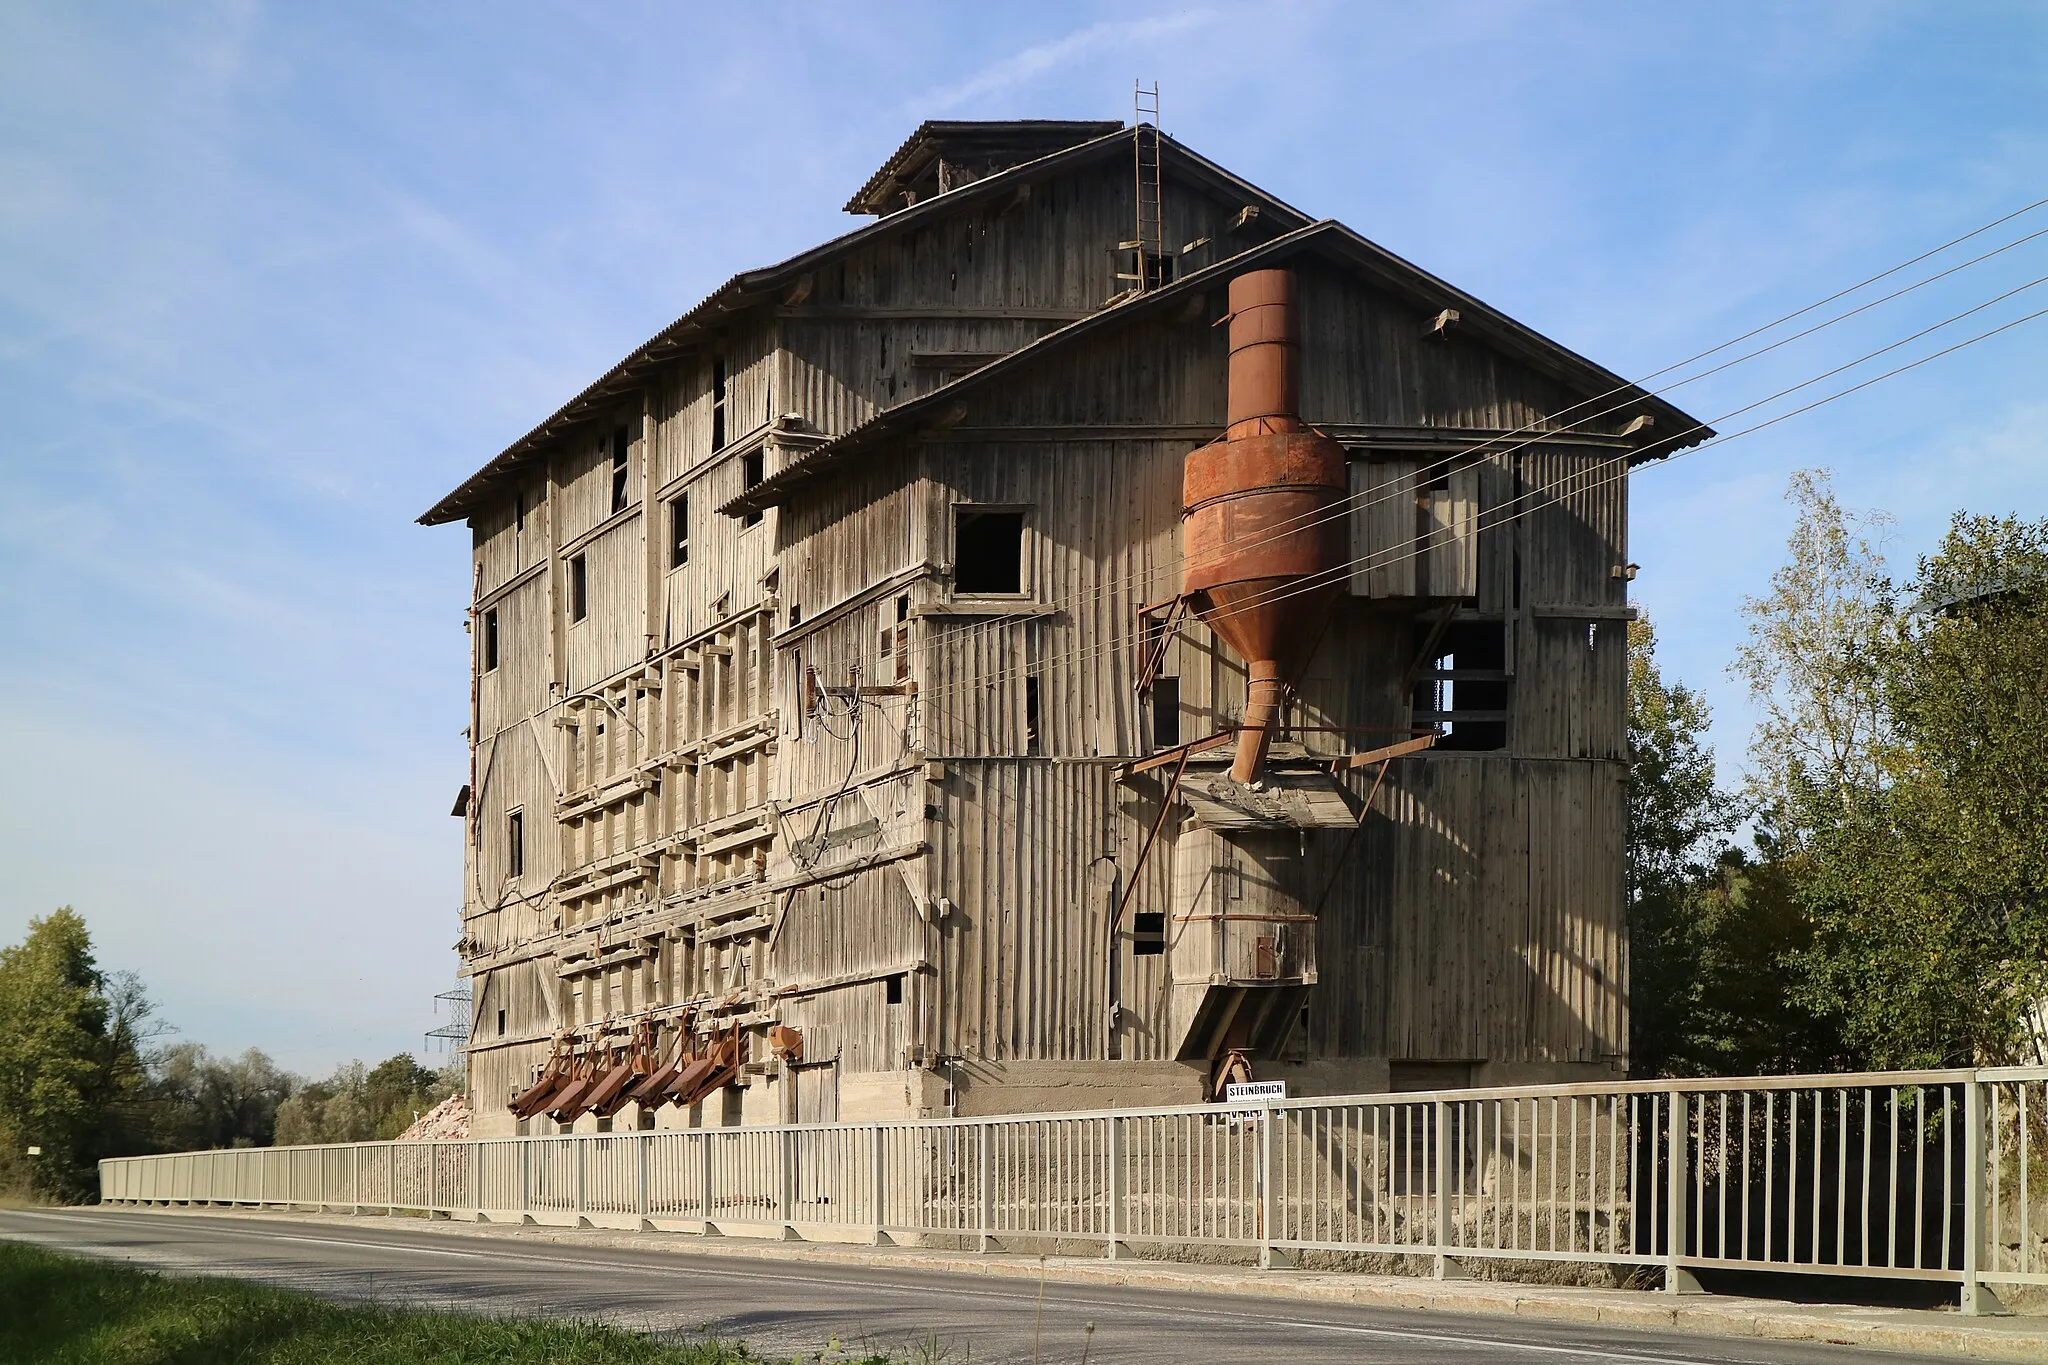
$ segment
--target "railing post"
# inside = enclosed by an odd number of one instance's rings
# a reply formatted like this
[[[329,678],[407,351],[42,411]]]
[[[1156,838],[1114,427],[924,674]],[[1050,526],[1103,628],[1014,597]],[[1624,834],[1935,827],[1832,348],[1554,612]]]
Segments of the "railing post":
[[[1273,1269],[1283,1263],[1273,1244],[1276,1238],[1279,1208],[1275,1154],[1275,1110],[1270,1102],[1263,1102],[1258,1112],[1259,1134],[1257,1170],[1257,1187],[1260,1201],[1259,1262],[1260,1269]]]
[[[796,1145],[797,1134],[793,1128],[783,1127],[778,1134],[778,1207],[779,1235],[788,1239],[793,1233],[797,1154]]]
[[[1695,1275],[1678,1262],[1683,1254],[1689,1226],[1690,1144],[1690,1100],[1682,1091],[1674,1090],[1666,1095],[1667,1127],[1667,1177],[1665,1197],[1665,1227],[1666,1239],[1664,1291],[1670,1293],[1703,1293]]]
[[[351,1146],[351,1214],[356,1215],[362,1213],[362,1148],[358,1146]]]
[[[1114,1260],[1125,1250],[1122,1240],[1127,1230],[1125,1202],[1126,1170],[1124,1120],[1113,1113],[1107,1120],[1106,1154],[1108,1163],[1107,1182],[1107,1258]]]
[[[651,1133],[643,1132],[636,1135],[636,1204],[637,1214],[642,1230],[649,1230],[651,1216],[650,1169],[652,1138]]]
[[[995,1194],[993,1172],[994,1157],[991,1126],[987,1119],[978,1124],[978,1196],[979,1252],[986,1253],[1000,1248],[994,1237],[994,1216]]]
[[[519,1163],[519,1211],[522,1223],[532,1217],[531,1164],[535,1145],[531,1139],[521,1137],[518,1141]]]
[[[1463,1268],[1449,1255],[1454,1239],[1452,1192],[1454,1155],[1450,1139],[1450,1103],[1439,1098],[1434,1103],[1434,1193],[1435,1205],[1434,1238],[1435,1243],[1434,1274],[1436,1279],[1465,1278]]]
[[[711,1222],[713,1210],[714,1180],[713,1137],[710,1129],[698,1129],[697,1135],[701,1156],[701,1211],[704,1222],[704,1233],[709,1234],[716,1232]]]
[[[466,1167],[469,1208],[473,1221],[482,1221],[482,1195],[480,1166],[481,1143],[478,1139],[466,1140]]]
[[[1986,1138],[1987,1083],[1972,1075],[1964,1084],[1964,1178],[1961,1310],[1966,1315],[2002,1314],[2006,1310],[1992,1289],[1981,1281],[1991,1240],[1987,1208],[1987,1178],[1992,1145]]]
[[[584,1223],[587,1209],[588,1139],[573,1138],[570,1143],[575,1153],[575,1211],[578,1217],[578,1227]]]
[[[886,1245],[889,1240],[886,1230],[885,1181],[885,1150],[886,1130],[882,1124],[874,1124],[870,1134],[871,1144],[869,1182],[869,1204],[871,1215],[873,1245]]]

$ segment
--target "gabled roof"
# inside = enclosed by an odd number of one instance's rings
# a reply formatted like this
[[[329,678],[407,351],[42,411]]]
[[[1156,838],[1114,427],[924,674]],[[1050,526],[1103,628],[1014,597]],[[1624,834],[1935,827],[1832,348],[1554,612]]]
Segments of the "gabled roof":
[[[739,273],[625,358],[545,420],[513,443],[417,519],[420,525],[437,525],[465,518],[488,500],[502,480],[572,429],[598,415],[603,406],[643,387],[655,369],[696,347],[740,313],[773,300],[800,277],[870,243],[917,228],[970,206],[1013,192],[1018,185],[1103,158],[1128,154],[1130,132],[1114,124],[1115,131],[986,177],[876,220],[773,266]],[[1310,222],[1305,214],[1162,134],[1160,138],[1162,161],[1190,181],[1238,196],[1270,213],[1282,229]]]
[[[1426,311],[1453,308],[1459,313],[1458,332],[1524,364],[1586,398],[1603,399],[1582,421],[1609,409],[1654,416],[1657,436],[1631,456],[1631,464],[1660,458],[1712,437],[1712,430],[1683,411],[1390,252],[1333,219],[1314,223],[1181,277],[1173,283],[1083,318],[925,395],[883,411],[859,427],[812,450],[717,509],[730,516],[779,504],[796,487],[828,474],[849,457],[905,433],[957,425],[963,408],[975,392],[999,383],[1051,353],[1103,330],[1124,326],[1198,292],[1217,287],[1242,272],[1310,254],[1348,269]]]
[[[914,203],[940,190],[940,162],[955,163],[975,179],[1123,130],[1119,121],[1022,120],[990,121],[929,120],[920,125],[844,206],[847,213],[887,215],[906,207],[905,191]]]

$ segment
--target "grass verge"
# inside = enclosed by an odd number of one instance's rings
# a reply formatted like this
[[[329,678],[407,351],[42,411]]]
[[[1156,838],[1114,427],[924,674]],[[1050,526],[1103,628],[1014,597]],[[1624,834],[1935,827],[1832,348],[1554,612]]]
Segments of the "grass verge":
[[[716,1365],[758,1361],[743,1344],[706,1341],[675,1344],[601,1325],[542,1319],[501,1319],[431,1311],[334,1304],[310,1295],[226,1279],[185,1278],[56,1254],[26,1245],[0,1241],[0,1361],[39,1365],[398,1365]],[[884,1358],[827,1354],[841,1365],[888,1365]]]

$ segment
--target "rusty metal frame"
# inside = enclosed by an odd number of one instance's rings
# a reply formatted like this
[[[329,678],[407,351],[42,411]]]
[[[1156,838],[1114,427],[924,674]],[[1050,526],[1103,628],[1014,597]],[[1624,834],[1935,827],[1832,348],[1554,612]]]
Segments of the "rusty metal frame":
[[[1167,652],[1176,636],[1180,620],[1187,612],[1187,598],[1181,594],[1165,602],[1141,606],[1136,614],[1140,623],[1140,647],[1145,651],[1141,657],[1135,691],[1141,694],[1149,690],[1160,675]],[[1167,613],[1155,645],[1147,647],[1143,641],[1144,629],[1152,615],[1162,609]]]

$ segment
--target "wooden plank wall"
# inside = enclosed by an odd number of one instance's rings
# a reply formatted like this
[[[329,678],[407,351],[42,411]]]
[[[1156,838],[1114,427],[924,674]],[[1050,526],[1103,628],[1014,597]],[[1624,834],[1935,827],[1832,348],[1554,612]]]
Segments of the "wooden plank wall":
[[[780,1014],[849,1071],[888,1070],[942,1053],[1004,1059],[1160,1058],[1172,1033],[1167,958],[1130,955],[1131,916],[1171,909],[1172,819],[1108,953],[1108,918],[1158,808],[1159,781],[1117,784],[1111,761],[1151,751],[1150,723],[1134,692],[1137,609],[1178,589],[1180,464],[1224,417],[1221,291],[1050,355],[1015,382],[976,397],[951,432],[890,450],[752,526],[713,510],[741,489],[741,451],[784,459],[770,423],[793,411],[811,431],[840,432],[937,381],[918,353],[1003,351],[1099,305],[1112,291],[1129,208],[1126,172],[1108,167],[1036,187],[1031,196],[878,242],[817,273],[803,298],[739,320],[717,344],[728,367],[727,445],[711,450],[710,349],[681,357],[648,393],[569,434],[546,470],[475,520],[477,605],[499,612],[501,666],[477,679],[475,847],[465,929],[485,965],[479,1000],[517,1000],[478,1080],[509,1092],[537,1060],[535,1032],[724,992],[775,986]],[[1584,488],[1479,539],[1470,611],[1513,629],[1512,755],[1436,755],[1395,768],[1355,857],[1340,834],[1308,837],[1308,885],[1330,881],[1303,1055],[1599,1062],[1625,1049],[1620,884],[1622,710],[1625,492]],[[1539,427],[1570,401],[1557,386],[1457,335],[1424,341],[1422,312],[1317,264],[1302,267],[1305,416],[1336,428],[1419,430],[1406,459],[1438,460],[1470,433]],[[1345,601],[1334,615],[1291,713],[1296,724],[1363,727],[1303,735],[1312,750],[1334,754],[1404,729],[1416,620],[1400,603]],[[1056,610],[1023,618],[951,616],[954,507],[963,503],[1025,507],[1026,596]],[[847,830],[885,789],[923,795],[833,854],[858,859],[921,824],[929,852],[812,883],[791,865],[790,831],[850,781],[821,830]],[[1164,672],[1180,680],[1183,739],[1232,723],[1243,708],[1243,665],[1190,621],[1168,646]],[[1613,442],[1480,453],[1471,481],[1484,516],[1535,486],[1613,458]],[[917,698],[875,698],[863,708],[862,751],[804,720],[804,676],[835,685],[915,680]],[[1170,188],[1168,238],[1217,234],[1235,205]],[[587,564],[590,617],[566,621],[564,549]],[[690,500],[689,562],[668,563],[668,504]],[[526,874],[506,878],[505,816],[527,814]],[[631,438],[627,507],[611,504],[611,432]],[[655,923],[643,951],[606,926]],[[1026,735],[1025,680],[1036,681],[1039,730]],[[552,904],[535,893],[560,874],[574,879]]]
[[[917,352],[1010,350],[1097,309],[1128,286],[1115,275],[1128,267],[1128,256],[1111,249],[1133,233],[1133,182],[1128,163],[1111,162],[1047,178],[1018,195],[941,222],[913,224],[816,271],[808,298],[779,309],[789,361],[789,406],[832,434],[852,429],[879,411],[930,390],[938,371],[914,362]],[[1166,239],[1174,243],[1221,237],[1239,205],[1169,179],[1163,188],[1162,215]]]

